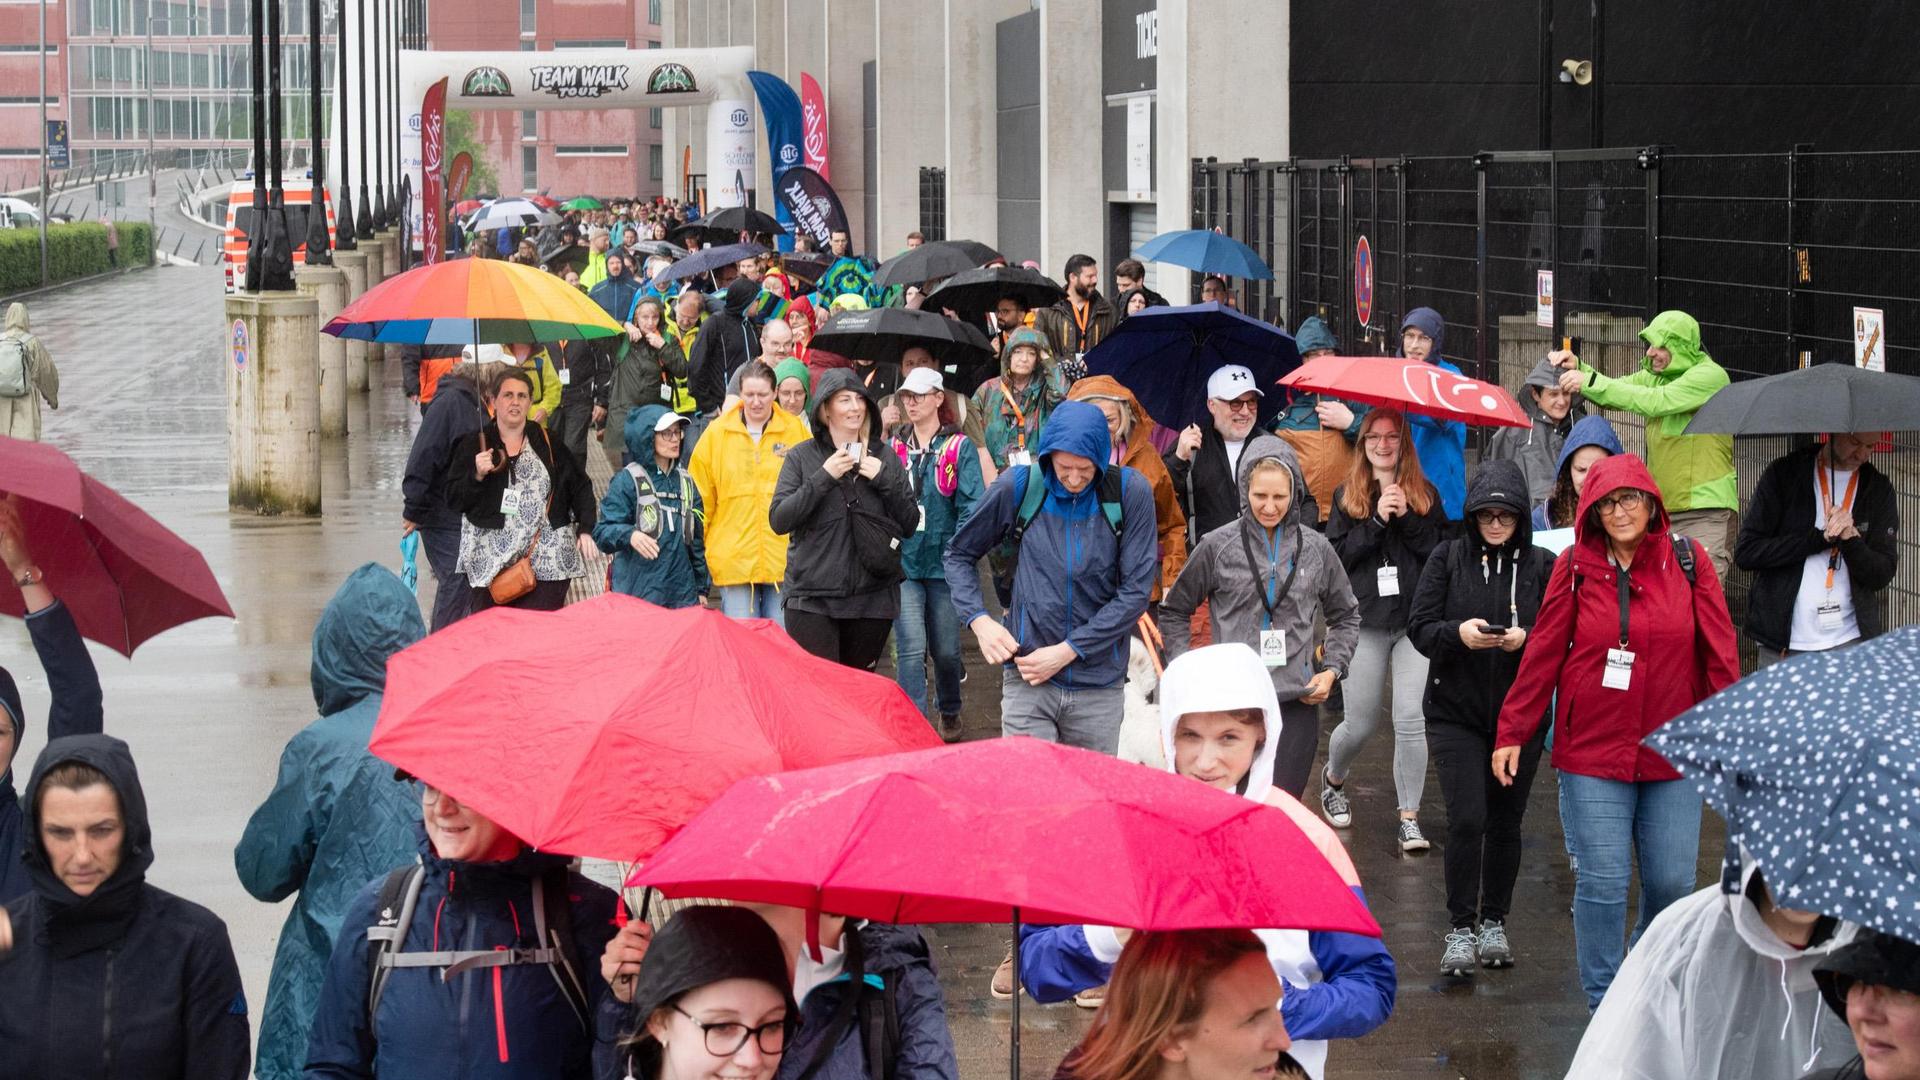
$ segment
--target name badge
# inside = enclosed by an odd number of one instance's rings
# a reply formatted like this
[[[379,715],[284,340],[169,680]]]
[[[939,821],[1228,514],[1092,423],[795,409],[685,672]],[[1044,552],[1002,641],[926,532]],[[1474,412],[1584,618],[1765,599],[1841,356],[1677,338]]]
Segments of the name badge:
[[[1280,628],[1260,631],[1260,655],[1263,662],[1268,668],[1284,667],[1287,663],[1287,651],[1285,631]]]
[[[1607,658],[1602,678],[1602,686],[1605,688],[1624,691],[1629,689],[1632,671],[1637,656],[1632,651],[1617,648],[1608,650]]]
[[[659,397],[662,402],[672,403],[674,396],[673,387],[668,383],[661,383],[659,391]]]
[[[1393,565],[1387,565],[1379,568],[1377,572],[1377,595],[1382,598],[1400,596],[1400,586],[1398,568]]]
[[[919,507],[919,514],[916,532],[920,532],[925,531],[927,523],[927,511],[924,504]]]
[[[510,486],[503,492],[501,500],[501,512],[508,522],[518,521],[521,513],[522,495],[522,488]]]
[[[570,379],[571,373],[570,369],[561,369],[558,373],[558,378],[563,387],[570,385]]]
[[[1817,627],[1822,630],[1833,631],[1841,629],[1843,622],[1843,607],[1838,601],[1830,599],[1816,608]]]
[[[1009,467],[1020,466],[1031,466],[1033,461],[1028,451],[1020,450],[1009,452],[1008,461]]]

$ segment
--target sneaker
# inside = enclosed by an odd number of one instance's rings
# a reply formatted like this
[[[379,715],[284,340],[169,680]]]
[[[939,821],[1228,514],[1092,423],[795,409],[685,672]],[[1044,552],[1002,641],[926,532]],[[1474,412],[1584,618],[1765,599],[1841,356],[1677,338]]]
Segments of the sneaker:
[[[1335,785],[1328,781],[1323,771],[1323,787],[1320,798],[1323,815],[1333,827],[1344,828],[1350,827],[1352,822],[1350,803],[1341,785]]]
[[[1074,996],[1073,1001],[1076,1006],[1085,1009],[1099,1009],[1106,1001],[1107,987],[1103,985],[1081,991]]]
[[[1440,967],[1442,976],[1457,978],[1470,978],[1475,974],[1477,962],[1475,934],[1471,926],[1451,929],[1445,937],[1445,947]]]
[[[1398,842],[1403,853],[1429,850],[1431,846],[1415,819],[1401,819],[1398,828]]]
[[[958,741],[963,733],[963,725],[959,714],[942,714],[940,717],[938,730],[941,737],[944,741],[950,743]]]
[[[1477,940],[1479,960],[1482,966],[1492,969],[1500,969],[1513,967],[1514,958],[1502,921],[1490,920],[1482,923]]]
[[[990,983],[990,993],[993,998],[1001,1000],[1010,1000],[1014,995],[1016,983],[1013,965],[1012,946],[1009,944],[1006,956],[996,969]]]

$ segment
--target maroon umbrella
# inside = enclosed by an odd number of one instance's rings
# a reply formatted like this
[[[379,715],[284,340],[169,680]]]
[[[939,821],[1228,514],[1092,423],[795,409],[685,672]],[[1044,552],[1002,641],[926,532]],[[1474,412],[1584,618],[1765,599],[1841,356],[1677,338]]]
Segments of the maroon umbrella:
[[[108,486],[84,474],[68,456],[45,444],[0,437],[0,495],[19,516],[28,546],[51,591],[67,606],[83,636],[129,656],[142,642],[176,625],[210,616],[234,616],[202,554]],[[24,616],[24,602],[18,591],[0,589],[0,614]]]

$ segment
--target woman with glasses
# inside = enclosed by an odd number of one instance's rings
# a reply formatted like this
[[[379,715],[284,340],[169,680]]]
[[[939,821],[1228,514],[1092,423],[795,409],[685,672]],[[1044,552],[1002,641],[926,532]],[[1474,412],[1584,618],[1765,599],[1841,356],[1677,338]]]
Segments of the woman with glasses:
[[[1672,534],[1659,490],[1641,459],[1629,453],[1600,460],[1589,473],[1574,528],[1576,540],[1557,560],[1517,675],[1501,709],[1491,766],[1497,782],[1513,786],[1524,774],[1526,753],[1552,703],[1555,726],[1553,764],[1559,770],[1561,820],[1577,863],[1574,920],[1577,963],[1590,1008],[1597,1007],[1625,954],[1625,917],[1631,874],[1637,862],[1641,885],[1635,941],[1659,912],[1694,889],[1701,816],[1701,797],[1667,762],[1640,741],[1668,720],[1740,678],[1736,640],[1718,576],[1700,543]]]
[[[1477,967],[1506,968],[1514,962],[1505,926],[1520,860],[1522,820],[1545,733],[1538,733],[1523,745],[1517,776],[1511,787],[1497,784],[1486,770],[1502,702],[1516,675],[1529,630],[1538,617],[1553,557],[1532,543],[1527,476],[1514,460],[1493,460],[1483,464],[1470,483],[1464,505],[1467,517],[1465,535],[1436,546],[1414,593],[1408,636],[1430,663],[1423,705],[1428,742],[1448,816],[1443,862],[1450,926],[1440,967],[1444,977],[1472,977]]]
[[[1429,663],[1407,636],[1413,591],[1447,521],[1438,491],[1425,479],[1404,414],[1388,408],[1368,412],[1361,429],[1361,454],[1355,455],[1347,481],[1336,490],[1326,534],[1339,554],[1360,607],[1361,627],[1353,659],[1343,682],[1345,717],[1331,735],[1321,797],[1322,812],[1335,827],[1351,826],[1351,808],[1343,787],[1354,759],[1388,714],[1387,689],[1391,687],[1391,719],[1395,742],[1393,770],[1399,815],[1397,842],[1404,853],[1429,849],[1417,820],[1427,767],[1428,749],[1421,704]]]
[[[781,1064],[800,1014],[790,991],[788,965],[780,939],[761,917],[745,907],[701,905],[685,908],[674,915],[649,942],[644,921],[630,921],[602,958],[601,971],[615,1001],[605,1003],[598,1018],[602,1036],[595,1045],[593,1075],[604,1080],[771,1080]],[[617,1040],[605,1037],[607,1027],[619,1027],[623,1018],[629,1032]]]

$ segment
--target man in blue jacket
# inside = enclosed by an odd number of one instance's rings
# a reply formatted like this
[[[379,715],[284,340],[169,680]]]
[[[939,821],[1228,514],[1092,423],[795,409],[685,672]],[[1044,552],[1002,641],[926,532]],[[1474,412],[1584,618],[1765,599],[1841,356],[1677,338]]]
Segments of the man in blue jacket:
[[[1117,754],[1130,633],[1144,611],[1156,576],[1158,543],[1153,494],[1146,477],[1131,468],[1109,464],[1111,444],[1104,414],[1090,403],[1067,401],[1056,407],[1041,435],[1036,466],[1012,466],[996,480],[958,529],[944,555],[945,573],[959,618],[973,629],[986,660],[1003,665],[1002,734],[1025,734],[1110,754]],[[1006,624],[985,611],[976,564],[988,552],[1009,538],[1017,544],[1017,561]],[[1036,482],[1046,486],[1035,511],[1027,487]]]
[[[302,1075],[311,1023],[329,958],[348,903],[370,881],[411,858],[417,847],[420,808],[413,788],[393,779],[392,769],[366,750],[381,705],[389,657],[426,636],[416,600],[395,574],[371,562],[352,572],[328,604],[313,633],[311,683],[320,717],[295,735],[283,751],[276,785],[251,818],[233,856],[242,884],[254,898],[273,904],[299,892],[281,931],[261,1022],[256,1064],[258,1080],[292,1080]]]

